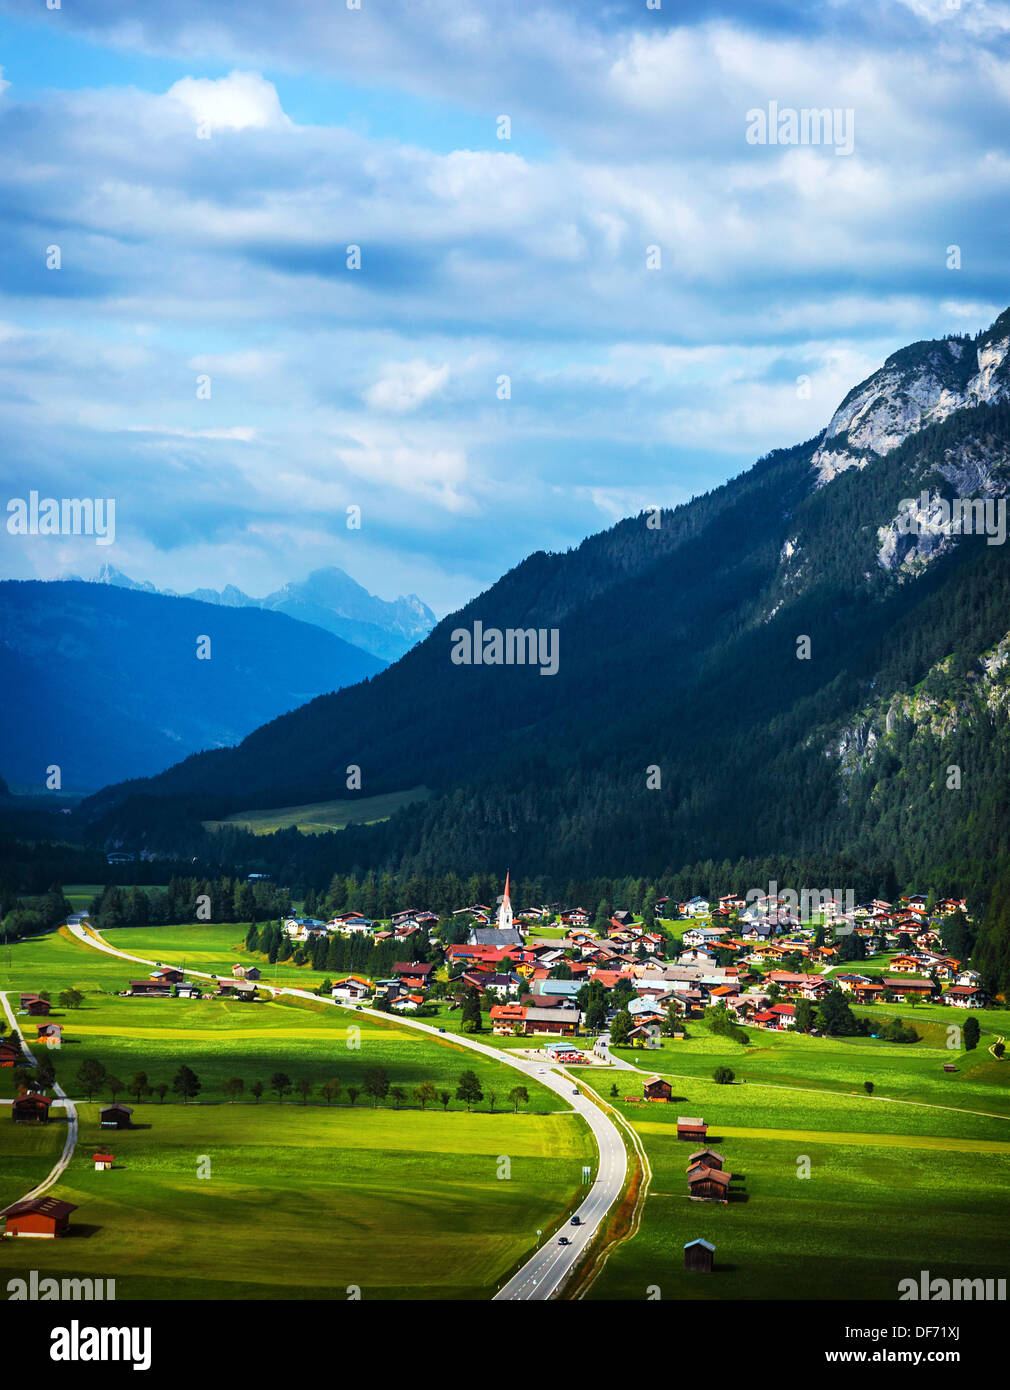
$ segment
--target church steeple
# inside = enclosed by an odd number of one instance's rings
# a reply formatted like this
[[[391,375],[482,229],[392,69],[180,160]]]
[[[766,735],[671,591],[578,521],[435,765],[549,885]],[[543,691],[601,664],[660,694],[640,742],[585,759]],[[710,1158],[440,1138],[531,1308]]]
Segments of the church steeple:
[[[510,897],[510,886],[509,871],[507,870],[504,892],[498,915],[498,927],[502,931],[513,927],[513,915]]]

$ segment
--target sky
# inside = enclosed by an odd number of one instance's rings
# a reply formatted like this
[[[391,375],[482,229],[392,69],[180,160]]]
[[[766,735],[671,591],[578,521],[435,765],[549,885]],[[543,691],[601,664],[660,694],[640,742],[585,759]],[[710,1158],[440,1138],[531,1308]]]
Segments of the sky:
[[[848,390],[907,341],[985,328],[1010,302],[1005,248],[1010,186],[1010,5],[979,0],[624,0],[521,0],[253,0],[214,6],[202,1],[0,0],[0,497],[115,498],[115,544],[84,537],[0,535],[0,577],[90,576],[105,564],[174,591],[235,584],[256,597],[333,564],[385,599],[414,591],[441,616],[461,605],[534,550],[563,550],[642,507],[674,505],[725,481],[768,451],[818,434]],[[838,111],[803,144],[759,138],[771,102],[775,112]]]

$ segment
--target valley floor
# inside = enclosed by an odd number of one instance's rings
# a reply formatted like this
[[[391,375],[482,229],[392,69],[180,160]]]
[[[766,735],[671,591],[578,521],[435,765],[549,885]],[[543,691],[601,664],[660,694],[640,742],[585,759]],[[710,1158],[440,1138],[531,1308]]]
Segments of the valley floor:
[[[81,1009],[52,1011],[65,1026],[65,1043],[50,1054],[60,1081],[78,1101],[80,1137],[71,1165],[50,1193],[77,1206],[68,1237],[55,1241],[0,1241],[0,1280],[39,1270],[39,1274],[116,1279],[117,1298],[348,1298],[356,1288],[362,1298],[488,1298],[537,1245],[537,1232],[559,1222],[583,1188],[582,1167],[595,1165],[595,1147],[586,1126],[547,1089],[532,1082],[529,1102],[515,1115],[505,1096],[519,1078],[507,1068],[443,1042],[322,1004],[272,1001],[252,1004],[213,999],[129,999],[115,993],[136,969],[82,945],[63,932],[16,944],[5,957],[0,985],[16,1007],[19,990],[78,988],[86,997]],[[84,1102],[75,1077],[83,1059],[95,1057],[128,1085],[137,1071],[168,1084],[182,1062],[201,1078],[198,1100],[185,1106],[170,1091],[164,1102],[119,1094],[134,1107],[134,1129],[100,1130],[97,1111],[109,1094]],[[61,1112],[45,1127],[15,1125],[6,1106],[0,1116],[0,1206],[14,1201],[45,1176],[61,1150],[66,1126]],[[378,1064],[406,1094],[374,1108],[364,1092],[366,1072]],[[295,1091],[279,1102],[269,1083],[276,1071],[313,1082],[307,1105]],[[476,1071],[485,1097],[468,1113],[454,1093],[463,1070]],[[427,1079],[452,1097],[420,1108],[412,1090]],[[91,1154],[108,1145],[116,1157],[112,1171],[95,1171]],[[247,1087],[238,1103],[228,1103],[222,1084],[237,1075]],[[342,1082],[338,1099],[327,1106],[317,1088],[334,1076]],[[248,1090],[257,1078],[268,1087],[258,1104]],[[35,1031],[20,1017],[30,1045]]]
[[[529,1103],[515,1116],[506,1098],[516,1073],[454,1043],[459,1011],[430,1020],[449,1031],[440,1039],[320,1002],[287,998],[258,1002],[121,998],[116,992],[147,970],[88,948],[64,930],[5,951],[0,986],[5,991],[77,988],[86,996],[80,1010],[53,1009],[66,1026],[66,1043],[52,1055],[59,1079],[79,1102],[81,1137],[71,1167],[52,1191],[80,1207],[66,1241],[0,1242],[0,1270],[116,1278],[119,1298],[346,1298],[357,1287],[363,1298],[488,1298],[572,1206],[596,1149],[583,1123],[547,1088],[531,1081]],[[616,1246],[585,1295],[591,1299],[897,1299],[898,1281],[926,1271],[947,1278],[1005,1277],[1004,1226],[1010,1198],[1010,1061],[997,1061],[986,1049],[995,1036],[1010,1034],[1010,1011],[982,1011],[982,1041],[973,1053],[948,1048],[951,1011],[925,1005],[902,1014],[922,1035],[916,1044],[750,1030],[746,1046],[715,1035],[700,1021],[656,1051],[618,1049],[614,1055],[632,1069],[593,1068],[586,1079],[626,1119],[644,1146],[650,1168],[637,1233]],[[197,1104],[134,1100],[136,1129],[104,1134],[74,1079],[84,1057],[96,1057],[127,1084],[138,1070],[167,1083],[184,1061],[202,1080]],[[106,934],[118,950],[228,976],[235,961],[251,963],[241,925],[124,929]],[[46,1174],[62,1147],[65,1120],[31,1130],[0,1114],[0,1205],[13,1201]],[[676,1140],[676,1115],[701,1115],[735,1179],[727,1206],[690,1200],[684,1172],[694,1145]],[[685,1273],[682,1246],[700,1236],[716,1245],[712,1276]],[[373,1109],[364,1091],[365,1073],[378,1064],[405,1093]],[[318,981],[311,971],[258,960],[266,982],[311,987]],[[278,1070],[313,1083],[308,1105],[292,1092],[280,1104],[268,1084]],[[484,1097],[469,1114],[454,1092],[463,1069],[477,1071]],[[640,1102],[644,1077],[657,1073],[672,1082],[671,1104]],[[96,1172],[89,1159],[98,1143],[109,1143],[117,1159],[112,1172]],[[451,1096],[421,1109],[412,1091],[426,1079]],[[530,1042],[483,1031],[480,1040],[507,1051]],[[334,1075],[342,1084],[336,1104],[326,1106],[318,1087]],[[229,1104],[223,1087],[230,1076],[245,1082],[239,1103]],[[711,1077],[719,1064],[733,1068],[735,1083],[718,1086]],[[257,1105],[249,1093],[257,1078],[268,1088]]]

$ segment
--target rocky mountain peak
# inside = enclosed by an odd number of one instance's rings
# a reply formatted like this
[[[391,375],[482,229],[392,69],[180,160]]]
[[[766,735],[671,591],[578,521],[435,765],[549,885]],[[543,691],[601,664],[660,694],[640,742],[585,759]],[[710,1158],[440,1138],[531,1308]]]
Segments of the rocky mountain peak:
[[[881,368],[852,390],[833,415],[812,459],[819,488],[852,467],[862,468],[875,457],[889,453],[911,434],[963,408],[1010,399],[1010,309],[979,337],[954,337],[912,344],[889,356]]]

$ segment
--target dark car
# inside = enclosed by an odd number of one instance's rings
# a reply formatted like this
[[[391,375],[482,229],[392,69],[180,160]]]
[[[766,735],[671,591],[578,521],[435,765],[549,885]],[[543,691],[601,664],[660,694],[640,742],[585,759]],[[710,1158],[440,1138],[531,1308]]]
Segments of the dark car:
[[[573,1226],[577,1226],[581,1225],[579,1216],[572,1216],[570,1223]]]
[[[440,1034],[441,1032],[443,1035],[446,1031],[444,1027],[440,1027],[438,1030]]]
[[[562,1246],[567,1246],[571,1244],[567,1236],[563,1236],[559,1238],[558,1244]]]

